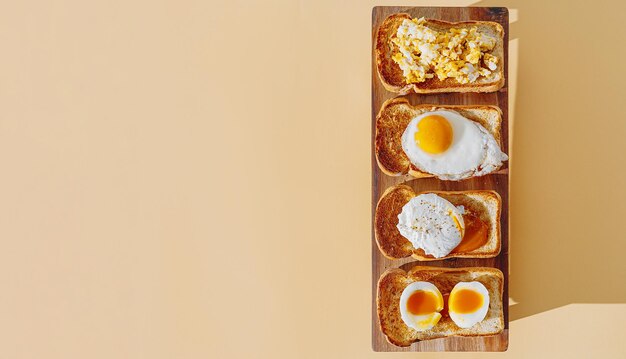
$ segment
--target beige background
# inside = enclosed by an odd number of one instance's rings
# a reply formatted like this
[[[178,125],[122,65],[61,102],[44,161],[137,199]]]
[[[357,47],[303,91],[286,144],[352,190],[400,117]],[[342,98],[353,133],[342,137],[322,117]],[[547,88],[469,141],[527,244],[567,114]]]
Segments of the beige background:
[[[0,10],[0,284],[0,358],[343,358],[392,357],[370,351],[370,23],[372,1],[261,1],[212,3],[204,1],[63,1],[15,1]],[[511,115],[513,122],[511,171],[511,295],[510,351],[500,357],[618,357],[626,355],[626,262],[624,165],[626,126],[624,99],[624,5],[613,2],[445,1],[449,5],[504,5],[511,9]],[[392,4],[433,5],[424,1],[400,1]]]

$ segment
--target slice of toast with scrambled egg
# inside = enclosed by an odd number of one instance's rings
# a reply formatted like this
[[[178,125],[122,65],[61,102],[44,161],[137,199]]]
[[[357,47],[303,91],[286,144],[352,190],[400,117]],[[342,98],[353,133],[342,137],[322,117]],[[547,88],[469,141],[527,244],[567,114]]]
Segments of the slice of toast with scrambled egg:
[[[504,31],[501,25],[495,22],[481,21],[469,21],[453,23],[434,19],[412,19],[408,13],[392,14],[384,20],[377,31],[374,48],[378,75],[385,88],[389,91],[402,94],[411,93],[472,92],[495,92],[504,85]],[[473,41],[469,41],[468,35],[476,34]]]

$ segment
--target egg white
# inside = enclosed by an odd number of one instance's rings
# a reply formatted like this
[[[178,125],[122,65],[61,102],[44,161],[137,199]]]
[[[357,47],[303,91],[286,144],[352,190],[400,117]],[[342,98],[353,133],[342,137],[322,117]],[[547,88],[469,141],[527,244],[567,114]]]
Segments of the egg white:
[[[407,326],[417,331],[423,331],[431,329],[435,325],[436,325],[441,317],[440,311],[443,309],[443,296],[437,287],[433,284],[429,282],[418,281],[410,284],[404,289],[401,295],[399,304],[402,319]],[[436,312],[424,315],[416,315],[409,312],[407,308],[407,303],[410,296],[415,292],[420,290],[434,293],[437,296],[439,305]]]
[[[461,289],[471,290],[478,293],[482,296],[483,300],[482,306],[477,310],[471,313],[460,313],[453,311],[450,305],[448,305],[450,318],[455,322],[455,324],[461,328],[470,328],[484,319],[488,311],[489,305],[489,292],[483,284],[477,281],[471,282],[458,282],[452,290],[448,299],[449,303],[455,292]]]
[[[464,117],[457,112],[446,110],[438,110],[423,113],[412,119],[402,135],[402,148],[412,164],[422,171],[432,174],[441,179],[450,180],[458,180],[474,176],[479,176],[492,172],[501,166],[503,161],[507,160],[508,156],[502,152],[495,138],[481,125]],[[453,130],[453,138],[452,143],[446,151],[440,154],[431,154],[422,150],[415,142],[415,133],[419,131],[417,125],[425,116],[438,115],[447,119]]]
[[[463,206],[456,207],[452,203],[441,197],[432,193],[427,193],[416,196],[404,205],[401,212],[398,216],[398,221],[397,228],[402,236],[408,239],[414,247],[423,249],[426,254],[439,258],[444,257],[457,247],[463,238],[465,225],[463,218],[464,210]],[[458,223],[459,227],[455,222],[455,218]]]

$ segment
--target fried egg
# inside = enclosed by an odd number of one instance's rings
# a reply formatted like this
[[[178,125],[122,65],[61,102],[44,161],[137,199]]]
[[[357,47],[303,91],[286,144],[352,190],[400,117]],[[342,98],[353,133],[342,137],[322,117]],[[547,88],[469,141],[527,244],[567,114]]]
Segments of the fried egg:
[[[400,298],[400,306],[401,318],[407,326],[418,331],[424,331],[430,329],[439,322],[441,315],[439,312],[444,308],[443,296],[437,287],[433,284],[429,282],[418,281],[410,284],[403,291]]]
[[[419,194],[407,202],[398,216],[397,228],[402,236],[408,239],[414,247],[423,249],[426,254],[439,258],[445,256],[458,246],[464,236],[465,226],[463,215],[464,211],[463,206],[456,207],[447,200],[433,193]]]
[[[472,282],[460,282],[455,285],[450,294],[448,300],[448,311],[451,319],[461,328],[469,328],[482,321],[486,316],[489,306],[489,295],[488,291],[484,285],[476,280]]]
[[[509,156],[503,153],[494,137],[480,124],[464,117],[457,112],[446,110],[438,110],[421,114],[412,119],[406,128],[401,139],[403,150],[412,164],[422,171],[432,174],[440,179],[449,180],[459,180],[471,177],[484,175],[496,171]]]

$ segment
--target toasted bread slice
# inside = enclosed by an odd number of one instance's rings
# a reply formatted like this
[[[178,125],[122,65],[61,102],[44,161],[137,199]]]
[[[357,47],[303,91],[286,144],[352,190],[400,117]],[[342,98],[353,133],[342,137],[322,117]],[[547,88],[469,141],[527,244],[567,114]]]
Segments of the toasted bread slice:
[[[502,272],[495,268],[483,267],[461,268],[446,268],[417,266],[406,272],[401,269],[390,269],[383,273],[378,282],[377,293],[377,311],[381,330],[391,344],[404,347],[409,346],[414,342],[452,336],[483,336],[500,334],[504,328],[503,303],[502,299],[504,283],[504,277]],[[401,318],[399,303],[401,295],[406,286],[415,281],[425,281],[433,283],[444,296],[444,302],[454,286],[460,282],[479,281],[486,287],[489,293],[489,306],[485,319],[470,328],[463,329],[457,326],[448,315],[443,315],[439,322],[432,328],[426,331],[419,332],[407,326]]]
[[[405,94],[410,92],[421,93],[464,92],[494,92],[501,88],[505,83],[504,69],[504,31],[500,23],[483,21],[469,21],[453,23],[434,19],[427,19],[425,26],[437,31],[446,31],[453,27],[458,29],[476,27],[478,31],[486,34],[496,39],[496,45],[490,53],[498,58],[498,68],[486,77],[481,76],[475,82],[462,84],[452,78],[439,80],[436,76],[423,82],[408,84],[404,78],[402,69],[392,59],[393,54],[398,51],[396,46],[391,40],[396,34],[398,28],[405,19],[411,19],[411,15],[404,13],[390,15],[384,20],[377,31],[375,42],[375,52],[377,71],[380,79],[386,89],[391,92]]]
[[[378,165],[385,174],[392,176],[399,176],[407,173],[416,178],[433,177],[433,175],[418,168],[410,162],[402,147],[402,135],[410,122],[413,118],[427,111],[446,110],[454,111],[469,119],[482,125],[495,139],[501,149],[502,145],[500,132],[502,123],[502,112],[498,107],[487,105],[442,105],[422,104],[413,106],[406,98],[398,97],[384,102],[376,118],[375,133],[375,153]]]
[[[501,231],[500,226],[501,204],[501,197],[497,192],[486,190],[459,191],[455,192],[435,191],[428,191],[422,193],[434,193],[449,201],[456,206],[463,205],[466,211],[479,217],[488,227],[487,241],[483,246],[468,252],[453,252],[444,257],[438,258],[425,254],[422,248],[414,248],[411,242],[400,234],[397,228],[398,216],[401,212],[403,207],[409,200],[418,195],[412,188],[406,185],[397,185],[387,189],[378,202],[375,213],[374,224],[375,238],[378,246],[383,255],[390,259],[400,259],[410,256],[421,261],[441,260],[449,258],[488,258],[497,256],[501,249]]]

